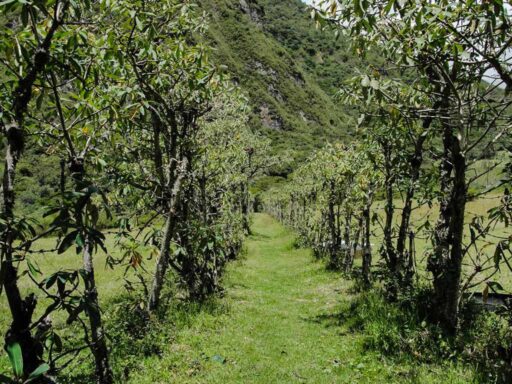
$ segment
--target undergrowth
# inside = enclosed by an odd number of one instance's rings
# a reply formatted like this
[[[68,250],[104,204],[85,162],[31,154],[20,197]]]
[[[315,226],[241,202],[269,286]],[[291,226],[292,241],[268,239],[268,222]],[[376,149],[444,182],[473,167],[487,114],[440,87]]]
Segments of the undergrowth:
[[[501,314],[485,311],[468,303],[463,306],[460,329],[456,336],[445,335],[439,326],[429,320],[429,289],[425,287],[416,289],[407,296],[394,303],[387,301],[382,288],[375,288],[366,292],[360,292],[348,306],[344,321],[350,330],[364,334],[364,348],[378,351],[393,359],[400,360],[414,360],[418,362],[430,364],[441,364],[447,361],[458,361],[471,365],[478,374],[479,382],[492,383],[510,383],[512,379],[512,328],[507,318]]]
[[[227,309],[219,299],[220,293],[200,303],[176,298],[168,301],[154,314],[149,315],[143,306],[145,298],[125,293],[107,305],[105,318],[111,352],[111,360],[116,382],[127,382],[134,372],[144,367],[149,358],[163,358],[165,347],[174,342],[179,331],[189,326],[200,313],[208,313],[214,315],[222,315]],[[63,383],[76,384],[94,382],[94,377],[90,374],[94,371],[91,358],[82,358],[63,379]]]

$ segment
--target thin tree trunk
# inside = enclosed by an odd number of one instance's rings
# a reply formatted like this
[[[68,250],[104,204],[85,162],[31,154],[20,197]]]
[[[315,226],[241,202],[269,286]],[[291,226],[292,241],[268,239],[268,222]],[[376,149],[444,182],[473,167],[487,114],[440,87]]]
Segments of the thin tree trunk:
[[[84,242],[83,258],[85,289],[86,310],[89,320],[91,331],[91,339],[92,343],[91,348],[95,361],[95,371],[98,384],[109,384],[113,383],[113,374],[109,364],[108,351],[106,343],[106,338],[102,321],[94,272],[92,246],[87,236]]]
[[[334,201],[334,197],[332,193],[331,194],[328,205],[328,223],[330,231],[330,241],[329,248],[330,254],[329,267],[336,269],[338,266],[338,236],[336,230],[336,223]]]
[[[187,159],[185,157],[182,161],[181,168],[175,180],[170,199],[169,205],[159,257],[155,267],[155,272],[151,290],[148,300],[148,311],[152,312],[156,310],[160,303],[160,297],[169,264],[171,242],[176,228],[176,208],[181,187],[181,183],[188,165]]]
[[[384,250],[383,255],[387,263],[391,276],[392,280],[399,279],[393,285],[396,290],[396,283],[400,280],[395,249],[393,243],[392,233],[393,225],[394,208],[393,195],[393,189],[394,179],[392,167],[391,150],[389,143],[383,143],[384,153],[385,181],[385,194],[386,198],[385,211],[385,221],[383,233],[384,235]]]
[[[371,272],[372,258],[370,237],[371,235],[371,224],[370,211],[372,203],[373,196],[373,192],[370,190],[368,194],[368,200],[363,212],[364,229],[363,234],[364,238],[363,257],[362,269],[363,281],[364,286],[368,288],[371,286]]]
[[[113,374],[110,367],[105,333],[102,321],[97,289],[95,279],[93,260],[93,245],[83,221],[84,211],[83,203],[79,200],[76,205],[75,218],[77,227],[81,229],[81,233],[83,237],[84,243],[82,254],[84,275],[83,276],[85,287],[84,297],[86,305],[85,311],[89,319],[89,323],[91,330],[91,343],[90,348],[95,360],[95,366],[96,380],[98,384],[113,384]],[[84,161],[80,158],[74,157],[70,160],[69,169],[75,185],[75,188],[78,192],[84,188],[85,168]]]
[[[360,241],[361,233],[363,229],[363,218],[361,215],[358,220],[358,223],[357,230],[354,237],[354,241],[351,248],[350,252],[349,257],[345,265],[345,271],[347,274],[351,272],[353,267],[355,256],[357,252],[357,248],[359,247]]]
[[[405,199],[404,206],[402,212],[400,225],[397,240],[396,249],[399,260],[402,264],[406,262],[405,257],[405,250],[408,230],[412,213],[412,205],[416,190],[416,185],[419,179],[421,168],[423,161],[423,146],[428,136],[426,131],[430,126],[432,122],[432,118],[430,117],[423,121],[423,133],[416,142],[414,152],[410,160],[410,177]],[[412,272],[409,268],[408,275]]]
[[[241,202],[241,207],[243,224],[243,228],[246,235],[250,235],[251,233],[250,223],[249,212],[249,197],[247,185],[244,181],[241,184],[241,195],[242,193]]]
[[[163,159],[161,147],[161,142],[162,126],[161,119],[155,111],[152,114],[153,140],[153,160],[156,174],[158,182],[157,188],[157,194],[158,198],[162,198],[165,181],[164,172]]]
[[[461,151],[460,140],[454,136],[453,128],[446,122],[443,127],[443,138],[444,152],[441,167],[441,188],[443,194],[440,206],[440,215],[435,229],[434,240],[434,251],[428,262],[428,267],[433,275],[434,297],[434,307],[436,318],[448,332],[455,333],[458,325],[458,310],[460,295],[460,283],[462,264],[462,244],[466,198],[466,185],[465,181],[466,163],[464,155]]]
[[[351,232],[351,226],[352,216],[350,212],[348,212],[345,216],[344,237],[345,248],[344,249],[344,255],[343,266],[346,266],[349,262],[349,260],[351,256],[350,236]]]

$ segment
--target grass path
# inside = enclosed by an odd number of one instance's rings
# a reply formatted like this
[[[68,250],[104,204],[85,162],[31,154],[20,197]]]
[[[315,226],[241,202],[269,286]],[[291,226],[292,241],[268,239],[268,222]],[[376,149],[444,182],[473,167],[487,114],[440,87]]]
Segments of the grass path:
[[[293,248],[293,234],[267,215],[255,215],[253,228],[254,233],[247,242],[248,252],[245,259],[231,265],[226,278],[226,296],[213,308],[201,310],[184,321],[177,334],[160,357],[149,357],[140,363],[140,369],[131,375],[130,382],[137,383],[304,383],[435,383],[467,383],[458,367],[421,366],[403,363],[398,365],[374,352],[364,352],[362,336],[350,332],[341,324],[337,315],[350,298],[348,291],[349,283],[342,281],[337,274],[327,272],[321,263],[314,263],[308,250]]]

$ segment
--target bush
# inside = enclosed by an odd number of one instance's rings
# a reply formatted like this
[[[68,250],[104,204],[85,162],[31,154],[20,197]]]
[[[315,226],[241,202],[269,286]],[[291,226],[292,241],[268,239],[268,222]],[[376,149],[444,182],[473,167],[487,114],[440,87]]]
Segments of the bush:
[[[506,318],[500,314],[485,312],[481,312],[475,319],[470,327],[468,327],[464,338],[460,340],[463,358],[468,361],[476,365],[479,369],[482,381],[488,381],[494,383],[510,383],[512,380],[512,328]]]
[[[428,322],[424,310],[410,305],[414,300],[395,303],[390,303],[385,300],[382,290],[374,290],[362,294],[355,300],[351,307],[351,328],[365,331],[365,346],[369,349],[379,350],[389,355],[399,357],[412,356],[420,361],[431,362],[434,356],[441,357],[446,357],[451,354],[449,346],[444,342],[440,328]],[[416,296],[423,296],[423,291],[416,291]]]
[[[143,301],[139,298],[127,295],[123,295],[113,303],[109,305],[109,312],[113,314],[108,317],[106,326],[111,343],[112,348],[111,357],[117,378],[121,382],[127,380],[133,370],[135,370],[143,359],[153,355],[161,356],[164,348],[169,342],[174,332],[175,328],[165,320],[165,313],[158,313],[158,316],[149,316],[147,312],[142,305]]]
[[[466,302],[461,312],[461,328],[455,338],[445,334],[439,326],[429,321],[430,305],[429,287],[414,288],[408,296],[401,297],[399,301],[390,304],[385,298],[385,293],[380,289],[363,292],[351,303],[347,320],[350,329],[364,332],[364,346],[369,349],[380,351],[391,357],[416,360],[423,363],[443,362],[447,359],[463,361],[475,368],[480,382],[499,383],[510,383],[512,379],[512,328],[509,321],[508,313],[494,313],[485,311]]]

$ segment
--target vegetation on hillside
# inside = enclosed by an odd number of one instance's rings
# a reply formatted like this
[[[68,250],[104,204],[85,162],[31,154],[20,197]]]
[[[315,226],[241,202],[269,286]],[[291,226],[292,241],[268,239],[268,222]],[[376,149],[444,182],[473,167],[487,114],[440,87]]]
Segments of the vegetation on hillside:
[[[335,105],[332,98],[338,83],[353,71],[358,59],[349,49],[347,45],[321,34],[309,19],[304,5],[299,0],[273,1],[261,1],[216,0],[204,2],[203,7],[209,14],[209,40],[214,48],[212,59],[225,66],[234,79],[247,94],[252,110],[250,124],[272,140],[275,153],[286,154],[290,160],[273,169],[273,174],[285,176],[313,150],[333,140],[351,140],[354,132],[354,117],[350,107],[344,108]],[[343,57],[339,57],[337,48],[343,49],[348,48]],[[323,56],[322,62],[315,63],[317,54]]]

